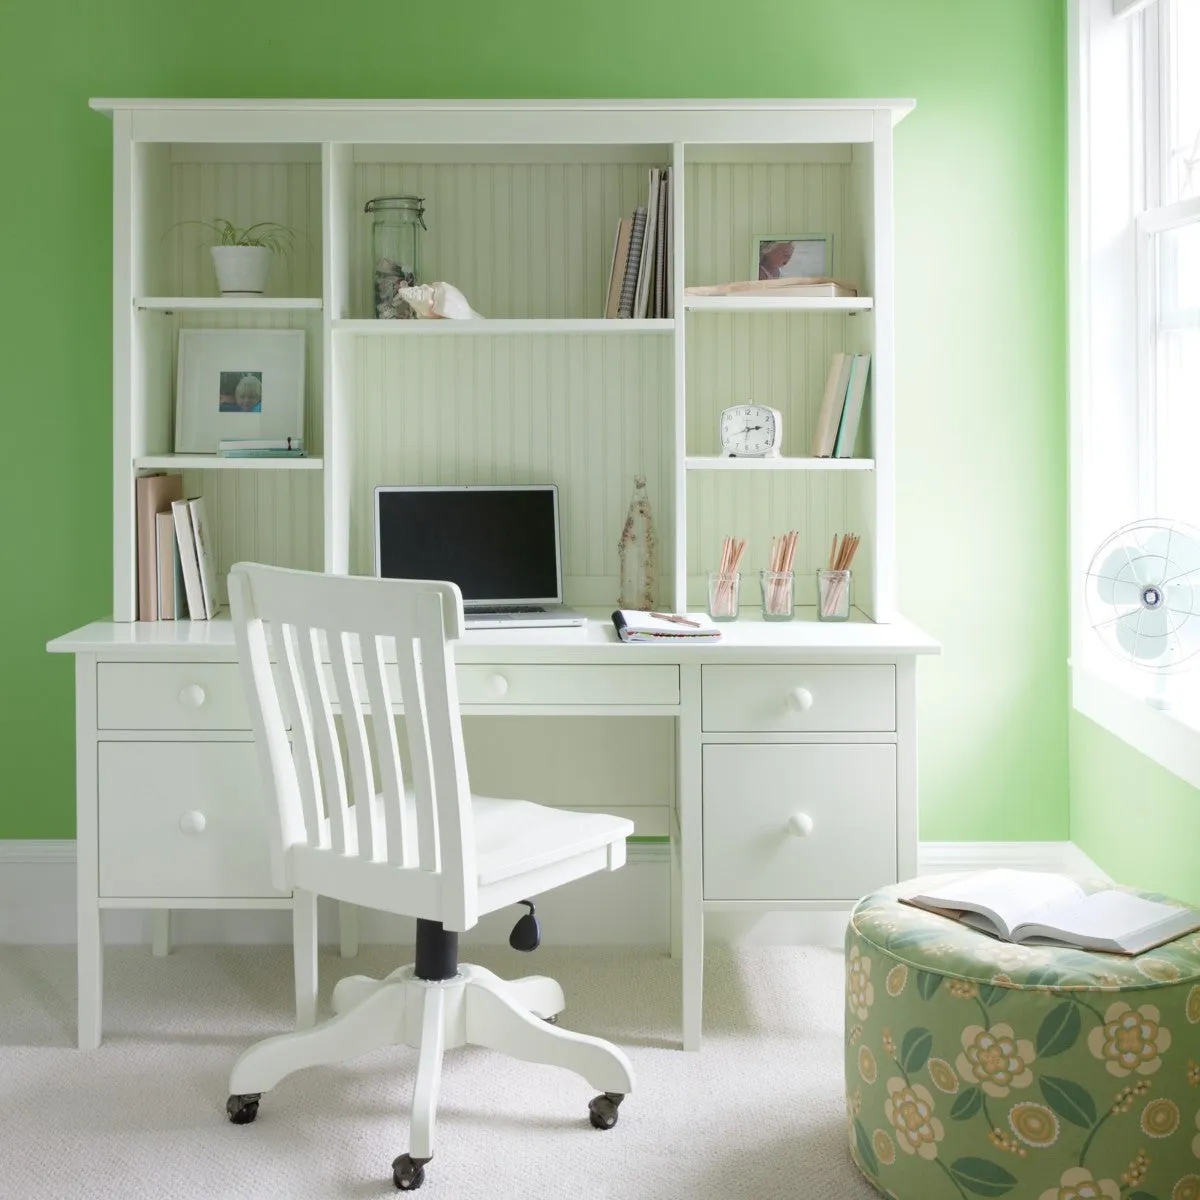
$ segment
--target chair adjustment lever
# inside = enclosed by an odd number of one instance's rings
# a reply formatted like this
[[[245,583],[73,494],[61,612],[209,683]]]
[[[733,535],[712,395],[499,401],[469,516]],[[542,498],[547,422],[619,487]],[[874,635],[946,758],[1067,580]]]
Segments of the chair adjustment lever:
[[[523,900],[518,903],[528,906],[529,912],[520,917],[512,930],[509,940],[510,946],[518,951],[531,952],[539,947],[541,938],[540,929],[533,902],[528,900]]]

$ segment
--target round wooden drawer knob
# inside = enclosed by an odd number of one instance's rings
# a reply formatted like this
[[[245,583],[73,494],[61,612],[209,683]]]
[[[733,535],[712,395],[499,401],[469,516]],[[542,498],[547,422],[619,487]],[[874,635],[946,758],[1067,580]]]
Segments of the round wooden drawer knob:
[[[796,837],[807,837],[812,833],[814,826],[812,818],[807,813],[795,813],[788,820],[787,827],[790,834]]]
[[[187,835],[202,833],[206,827],[206,817],[202,812],[193,810],[185,813],[181,817],[179,823],[180,830]]]
[[[790,708],[798,712],[808,711],[813,706],[814,700],[812,693],[807,688],[797,687],[790,692],[788,699],[788,704]]]
[[[502,697],[506,695],[509,689],[509,684],[507,679],[501,674],[496,674],[491,677],[490,684],[493,695],[497,697]]]
[[[182,688],[178,695],[178,700],[181,705],[187,708],[198,709],[205,703],[206,697],[205,689],[199,685],[193,684]]]

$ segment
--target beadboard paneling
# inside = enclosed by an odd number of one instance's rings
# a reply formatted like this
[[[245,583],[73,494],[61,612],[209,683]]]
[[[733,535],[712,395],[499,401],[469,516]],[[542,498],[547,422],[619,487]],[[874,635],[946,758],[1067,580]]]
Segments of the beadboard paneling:
[[[723,408],[752,401],[779,409],[783,423],[782,453],[786,456],[808,456],[832,356],[837,352],[854,349],[861,338],[857,327],[871,322],[869,316],[840,313],[721,313],[695,312],[688,315],[687,360],[687,453],[694,456],[719,454],[719,418]],[[870,438],[864,434],[859,444],[863,456],[870,457]]]
[[[755,236],[778,234],[830,233],[834,236],[834,273],[840,277],[861,271],[862,253],[858,224],[847,219],[850,200],[850,164],[834,162],[689,162],[685,169],[686,285],[695,285],[755,278],[758,270],[752,253]]]
[[[350,310],[353,317],[372,317],[371,216],[362,209],[372,197],[413,194],[425,198],[427,231],[421,235],[418,275],[424,281],[446,280],[460,289],[479,313],[492,318],[602,317],[616,225],[648,197],[648,167],[644,163],[552,162],[397,163],[359,163],[355,165]]]
[[[670,504],[673,452],[672,407],[673,360],[671,338],[536,335],[523,337],[483,336],[468,338],[354,338],[355,366],[350,426],[355,442],[351,467],[351,571],[369,574],[373,569],[373,488],[380,484],[556,483],[560,490],[565,595],[568,603],[612,604],[618,592],[617,545],[637,474],[645,474],[658,532],[659,596],[668,597],[672,549]]]
[[[757,604],[760,594],[756,573],[767,565],[771,538],[793,529],[799,530],[795,562],[797,604],[815,604],[814,570],[827,564],[832,535],[856,531],[865,537],[854,562],[855,574],[871,551],[870,530],[863,527],[863,509],[874,486],[871,472],[733,471],[725,472],[689,472],[687,497],[688,605],[704,606],[706,573],[718,565],[724,536],[743,536],[748,542],[742,567],[742,605]]]
[[[272,255],[267,295],[320,297],[321,293],[321,167],[308,153],[305,161],[246,161],[231,148],[230,161],[172,161],[170,165],[170,210],[151,222],[161,239],[163,269],[159,295],[218,295],[210,251],[212,235],[200,226],[178,223],[225,218],[241,228],[262,221],[275,221],[296,230],[293,248],[283,255]]]
[[[219,575],[218,588],[222,603],[226,603],[226,576],[231,565],[242,560],[317,571],[323,570],[322,476],[318,471],[284,471],[205,470],[183,472],[184,492],[188,497],[203,496]]]

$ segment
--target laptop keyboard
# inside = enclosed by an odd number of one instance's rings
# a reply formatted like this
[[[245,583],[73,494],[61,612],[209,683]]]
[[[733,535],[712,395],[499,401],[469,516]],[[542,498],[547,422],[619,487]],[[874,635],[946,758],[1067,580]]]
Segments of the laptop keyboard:
[[[498,606],[472,606],[466,612],[466,616],[477,615],[524,614],[544,613],[546,610],[543,606],[523,605],[502,605]]]

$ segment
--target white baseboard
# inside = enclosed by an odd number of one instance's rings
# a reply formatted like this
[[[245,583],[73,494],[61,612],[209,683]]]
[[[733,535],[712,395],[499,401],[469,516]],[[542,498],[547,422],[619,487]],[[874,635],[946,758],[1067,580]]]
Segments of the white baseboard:
[[[666,845],[631,845],[628,865],[616,874],[598,874],[548,894],[539,901],[538,910],[545,940],[562,945],[668,945],[671,895]],[[75,940],[75,845],[73,841],[0,841],[0,944],[73,944]],[[1084,876],[1104,876],[1104,872],[1071,842],[929,843],[920,846],[919,867],[921,873],[1001,866],[1062,871]],[[784,944],[840,945],[848,911],[751,915],[712,912],[706,919],[707,940]],[[176,910],[172,917],[172,939],[178,944],[275,944],[290,941],[290,915],[285,912]],[[362,910],[359,915],[361,943],[406,944],[412,940],[410,921]],[[141,944],[150,942],[149,919],[144,911],[121,910],[105,913],[105,935],[109,944]],[[505,910],[487,916],[463,938],[464,944],[504,943],[518,912]],[[320,935],[323,942],[336,943],[338,936],[336,907],[322,902]]]

